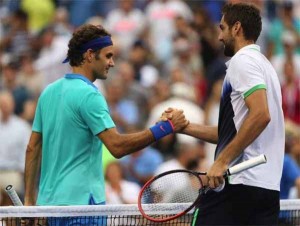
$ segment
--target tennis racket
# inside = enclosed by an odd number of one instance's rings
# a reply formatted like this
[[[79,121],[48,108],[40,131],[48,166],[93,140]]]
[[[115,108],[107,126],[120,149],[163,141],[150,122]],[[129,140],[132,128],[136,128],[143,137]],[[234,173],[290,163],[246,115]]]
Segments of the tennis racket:
[[[142,215],[147,219],[154,222],[164,222],[172,220],[182,216],[191,210],[197,203],[202,195],[209,191],[209,187],[204,185],[202,181],[206,176],[207,172],[198,172],[180,169],[181,170],[171,170],[158,175],[150,179],[142,188],[139,194],[138,201],[138,208]],[[266,155],[260,155],[229,168],[224,175],[224,178],[242,171],[267,162]],[[184,210],[178,210],[178,213],[162,217],[153,213],[158,212],[164,212],[164,203],[176,203],[179,205],[182,203],[192,203]],[[222,186],[218,187],[216,191],[220,191],[225,187],[225,182]]]
[[[23,204],[20,199],[17,193],[13,187],[12,185],[8,185],[5,190],[6,190],[6,191],[12,202],[14,206],[23,206]]]

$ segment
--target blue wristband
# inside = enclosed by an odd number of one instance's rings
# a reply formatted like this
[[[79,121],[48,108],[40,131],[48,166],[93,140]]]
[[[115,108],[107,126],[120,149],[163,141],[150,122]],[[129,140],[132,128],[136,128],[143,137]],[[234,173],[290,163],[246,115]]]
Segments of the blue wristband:
[[[167,121],[161,121],[159,122],[155,125],[150,128],[151,132],[152,132],[154,137],[155,137],[155,140],[158,140],[165,136],[166,136],[174,132],[173,126],[171,121],[169,120]]]

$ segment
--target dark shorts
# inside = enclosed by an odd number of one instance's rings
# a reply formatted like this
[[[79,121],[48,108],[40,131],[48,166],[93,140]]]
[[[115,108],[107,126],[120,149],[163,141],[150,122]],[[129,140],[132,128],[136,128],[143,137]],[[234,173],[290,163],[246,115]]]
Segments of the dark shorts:
[[[217,192],[209,191],[206,195],[202,196],[200,201],[195,210],[193,218],[192,226],[217,225],[269,225],[267,226],[278,225],[278,219],[280,208],[280,200],[278,191],[271,190],[250,186],[240,185],[231,185],[226,183],[224,190],[218,193]]]
[[[87,216],[81,216],[77,217],[69,217],[59,218],[49,217],[47,220],[48,224],[46,225],[51,226],[107,226],[107,217],[105,216],[99,216],[95,217]],[[91,197],[89,205],[105,205],[105,202],[99,203],[95,203],[93,199]]]

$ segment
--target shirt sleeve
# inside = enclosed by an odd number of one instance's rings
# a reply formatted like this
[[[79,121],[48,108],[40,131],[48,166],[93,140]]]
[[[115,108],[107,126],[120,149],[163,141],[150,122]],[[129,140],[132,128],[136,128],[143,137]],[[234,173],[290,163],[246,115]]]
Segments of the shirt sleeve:
[[[42,131],[42,123],[41,106],[41,96],[38,101],[35,113],[35,115],[32,127],[32,131],[41,133]]]
[[[266,84],[265,77],[262,70],[259,65],[252,57],[245,55],[240,55],[234,62],[234,68],[235,68],[234,72],[235,74],[231,76],[232,84],[233,88],[242,95],[243,98],[245,98],[252,94],[255,91],[259,89],[267,89]]]
[[[96,93],[90,93],[84,98],[80,108],[81,114],[83,119],[86,123],[94,135],[98,134],[106,129],[110,128],[115,127],[115,125],[109,113],[108,107],[106,101],[104,97],[98,93],[94,92]]]

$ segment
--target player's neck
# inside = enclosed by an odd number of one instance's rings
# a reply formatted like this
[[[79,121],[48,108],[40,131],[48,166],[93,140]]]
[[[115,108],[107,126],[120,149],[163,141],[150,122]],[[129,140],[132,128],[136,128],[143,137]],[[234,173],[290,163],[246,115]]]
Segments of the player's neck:
[[[246,46],[253,44],[254,44],[256,43],[252,40],[239,40],[237,43],[236,41],[235,52],[236,53],[241,49]]]
[[[86,77],[88,79],[92,82],[94,82],[94,80],[92,75],[87,69],[86,71],[84,67],[72,67],[72,72],[75,74],[79,74]]]

